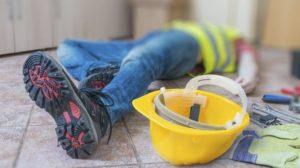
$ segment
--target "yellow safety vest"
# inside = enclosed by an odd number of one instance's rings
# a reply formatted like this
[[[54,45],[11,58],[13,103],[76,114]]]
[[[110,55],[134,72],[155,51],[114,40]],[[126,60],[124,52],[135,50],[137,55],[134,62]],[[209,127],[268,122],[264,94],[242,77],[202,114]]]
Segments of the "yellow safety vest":
[[[235,66],[236,57],[235,50],[233,45],[234,40],[240,37],[240,33],[236,29],[229,27],[224,27],[218,26],[208,23],[201,26],[193,22],[175,21],[171,23],[171,28],[182,30],[196,38],[199,44],[200,48],[200,54],[203,61],[204,66],[205,70],[205,74],[216,72],[225,72],[227,73],[234,72],[236,65]]]

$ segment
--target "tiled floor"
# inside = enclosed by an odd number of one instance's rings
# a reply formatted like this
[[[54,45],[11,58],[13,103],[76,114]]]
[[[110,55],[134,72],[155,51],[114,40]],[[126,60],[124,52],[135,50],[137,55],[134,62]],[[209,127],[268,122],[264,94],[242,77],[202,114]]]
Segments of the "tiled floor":
[[[30,100],[25,91],[22,79],[22,65],[28,54],[15,56],[0,58],[0,109],[1,113],[0,118],[0,167],[93,167],[144,167],[148,168],[165,167],[173,167],[165,162],[156,154],[151,145],[148,128],[148,121],[143,117],[135,112],[123,119],[115,125],[110,143],[107,146],[106,141],[102,141],[98,148],[91,158],[83,160],[76,160],[69,158],[61,148],[57,146],[57,142],[56,135],[54,131],[55,125],[53,120],[47,113],[40,109]],[[261,55],[260,59],[261,65],[261,81],[256,91],[250,95],[250,102],[259,101],[257,98],[265,92],[277,92],[282,87],[291,87],[300,81],[290,77],[289,73],[289,58],[287,52],[265,49],[260,51]],[[219,168],[228,167],[255,167],[257,166],[232,161],[224,159],[219,159],[207,165],[193,167],[215,167]],[[163,85],[170,87],[183,87],[188,78],[184,78],[177,81],[157,82],[151,86],[153,88]],[[55,56],[55,51],[48,51],[50,54]]]

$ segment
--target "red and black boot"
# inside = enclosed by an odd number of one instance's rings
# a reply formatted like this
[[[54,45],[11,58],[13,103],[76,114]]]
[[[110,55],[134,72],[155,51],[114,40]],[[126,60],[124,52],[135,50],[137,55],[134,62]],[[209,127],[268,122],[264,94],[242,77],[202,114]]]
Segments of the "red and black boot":
[[[38,52],[31,55],[26,61],[23,68],[24,81],[26,90],[29,94],[30,98],[41,108],[45,109],[54,119],[57,125],[56,132],[58,138],[58,142],[67,153],[67,154],[73,158],[85,158],[91,155],[97,145],[99,140],[105,133],[109,126],[111,127],[111,123],[110,118],[106,110],[106,108],[97,104],[97,119],[93,120],[89,112],[92,103],[89,97],[79,92],[60,64],[56,62],[53,58],[41,52]]]
[[[99,90],[103,89],[106,85],[110,83],[113,78],[114,78],[119,70],[119,66],[110,64],[109,65],[105,67],[101,67],[93,69],[87,72],[86,78],[80,82],[78,87],[79,89],[86,88],[91,88]]]
[[[108,66],[104,67],[98,67],[91,70],[87,72],[86,77],[85,79],[80,82],[78,87],[82,95],[89,98],[84,99],[86,103],[88,108],[89,113],[94,121],[100,123],[100,134],[98,134],[101,138],[105,135],[107,131],[109,126],[110,126],[110,130],[108,140],[110,139],[112,127],[111,129],[112,124],[111,120],[105,119],[110,117],[109,116],[107,112],[107,109],[102,108],[107,107],[113,105],[114,103],[110,96],[103,93],[102,90],[105,86],[111,82],[116,75],[119,70],[119,66],[110,64]],[[109,104],[107,104],[103,103],[102,98],[108,100]]]

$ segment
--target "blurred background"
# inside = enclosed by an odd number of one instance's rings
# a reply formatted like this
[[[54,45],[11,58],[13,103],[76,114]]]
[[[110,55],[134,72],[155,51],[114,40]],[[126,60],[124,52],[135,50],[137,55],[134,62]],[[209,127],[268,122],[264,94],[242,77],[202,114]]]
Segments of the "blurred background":
[[[208,21],[220,25],[230,25],[239,29],[248,40],[260,46],[292,50],[300,48],[300,19],[298,19],[300,8],[300,0],[294,0],[208,0],[0,0],[0,55],[33,50],[56,47],[64,38],[111,39],[126,39],[137,38],[154,29],[162,28],[167,23],[175,19],[185,19],[194,21],[200,23]]]
[[[139,114],[133,113],[123,118],[113,129],[111,140],[108,145],[105,137],[90,159],[78,160],[72,159],[66,155],[64,150],[57,148],[57,137],[54,130],[56,125],[53,119],[43,110],[37,107],[25,91],[25,86],[23,82],[23,64],[33,50],[42,50],[57,59],[56,48],[65,38],[82,38],[94,40],[125,39],[132,39],[140,37],[152,30],[162,28],[171,21],[176,19],[191,20],[198,23],[209,22],[219,25],[228,25],[238,28],[243,34],[245,38],[258,47],[259,82],[254,92],[248,95],[249,111],[253,102],[265,105],[261,99],[264,94],[272,93],[281,94],[282,89],[300,88],[300,18],[300,0],[0,0],[0,136],[0,168],[21,167],[107,167],[170,167],[155,152],[151,145],[148,122]],[[187,75],[179,79],[172,80],[156,81],[151,84],[148,90],[155,90],[161,87],[172,88],[183,88],[190,79]],[[237,162],[226,159],[219,159],[203,167],[232,167],[247,168],[256,166]],[[289,105],[271,105],[293,118],[299,115],[289,110]],[[231,99],[225,91],[213,88],[206,89],[219,94],[226,95]],[[238,74],[225,74],[234,79]],[[245,69],[252,69],[246,66],[239,66]],[[294,106],[297,108],[300,102]],[[76,85],[79,81],[74,81]]]

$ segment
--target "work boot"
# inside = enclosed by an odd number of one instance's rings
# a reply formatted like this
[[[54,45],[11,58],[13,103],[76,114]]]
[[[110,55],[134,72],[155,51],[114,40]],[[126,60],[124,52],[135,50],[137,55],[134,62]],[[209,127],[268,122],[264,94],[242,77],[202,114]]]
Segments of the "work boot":
[[[91,88],[99,90],[103,89],[107,84],[111,82],[111,81],[116,75],[119,70],[119,66],[110,64],[106,67],[101,67],[93,69],[87,72],[86,78],[80,82],[78,87],[79,89],[86,88]]]
[[[101,125],[106,125],[106,127],[100,127],[99,129],[101,133],[99,134],[100,138],[104,136],[106,132],[107,128],[108,125],[112,126],[111,122],[110,124],[107,123],[108,120],[103,120],[104,117],[100,117],[107,114],[102,112],[107,110],[101,108],[113,105],[113,101],[110,97],[110,96],[105,94],[101,91],[106,85],[110,83],[115,76],[119,70],[119,66],[110,64],[108,66],[95,68],[87,72],[86,78],[80,82],[78,87],[80,91],[87,99],[84,99],[88,105],[87,108],[93,120],[97,122]],[[104,99],[108,100],[109,104],[104,104],[101,98],[106,98]],[[110,131],[109,135],[108,140],[109,141],[111,134],[111,129],[110,127]]]
[[[56,129],[55,129],[59,143],[69,156],[73,158],[85,158],[91,155],[95,149],[101,137],[105,135],[109,127],[110,129],[109,138],[111,133],[111,120],[105,106],[101,101],[97,99],[97,103],[94,103],[88,95],[95,93],[91,91],[86,94],[79,92],[61,65],[51,57],[41,52],[35,52],[25,62],[23,69],[24,81],[26,90],[29,94],[30,98],[41,108],[45,109],[54,119],[57,125]]]

